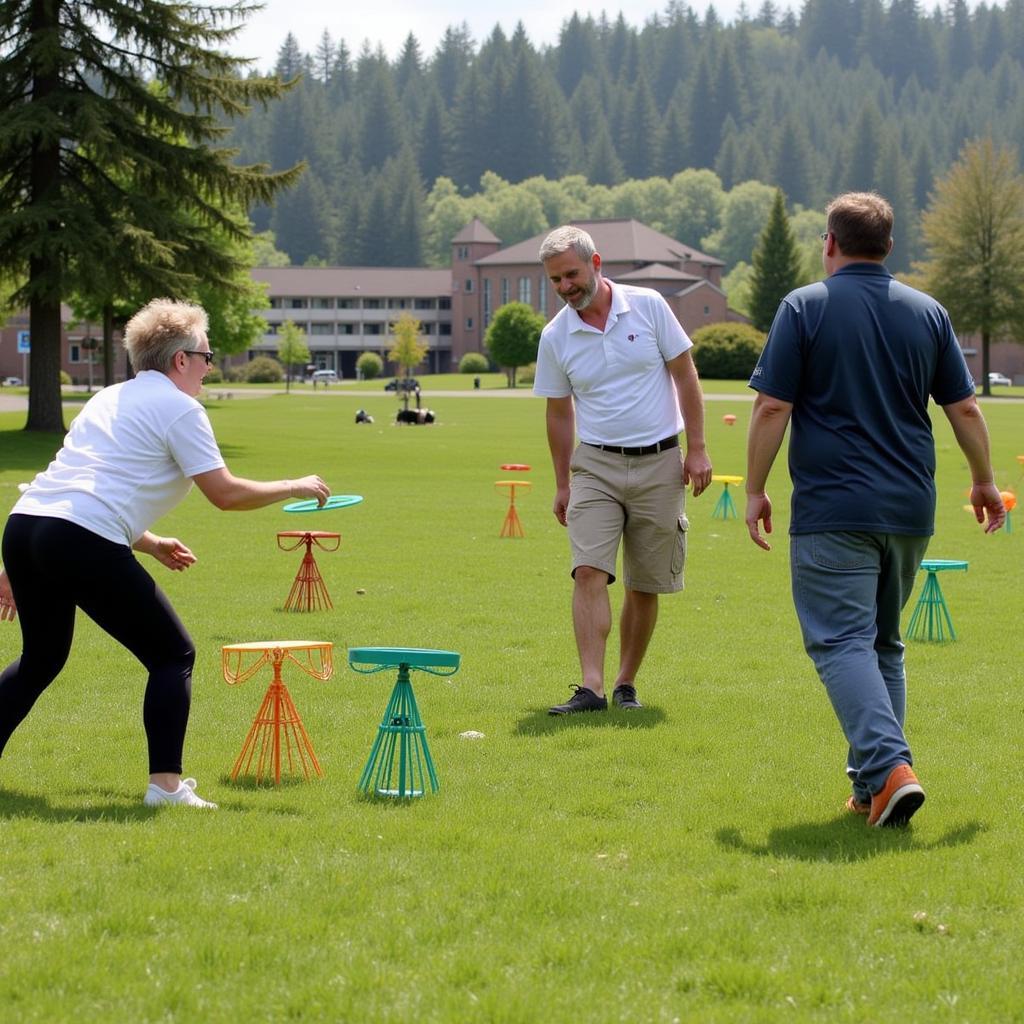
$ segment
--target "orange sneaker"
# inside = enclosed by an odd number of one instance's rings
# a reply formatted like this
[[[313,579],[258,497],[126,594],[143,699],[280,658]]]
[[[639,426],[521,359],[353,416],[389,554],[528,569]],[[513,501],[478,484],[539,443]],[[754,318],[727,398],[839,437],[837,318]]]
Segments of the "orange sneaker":
[[[863,803],[857,800],[855,796],[851,795],[846,802],[845,807],[849,812],[860,815],[869,815],[871,808],[870,803]]]
[[[891,771],[881,791],[873,795],[867,825],[877,827],[890,827],[906,825],[925,799],[924,791],[911,767],[905,764],[900,764]]]

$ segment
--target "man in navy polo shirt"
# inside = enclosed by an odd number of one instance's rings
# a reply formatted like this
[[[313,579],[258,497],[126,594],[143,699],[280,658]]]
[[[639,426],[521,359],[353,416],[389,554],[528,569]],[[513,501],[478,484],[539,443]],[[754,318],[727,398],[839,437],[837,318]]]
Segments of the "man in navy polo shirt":
[[[970,502],[987,533],[1001,527],[1006,516],[991,468],[987,427],[975,398],[975,388],[945,310],[933,298],[896,281],[883,265],[892,245],[893,212],[887,200],[873,193],[846,193],[828,205],[822,257],[827,280],[795,290],[782,301],[749,384],[756,392],[748,440],[746,523],[753,541],[768,551],[773,509],[764,486],[790,420],[789,468],[793,483],[791,534],[792,590],[806,650],[815,664],[849,744],[846,770],[854,789],[845,806],[875,826],[905,825],[924,800],[903,728],[907,697],[899,619],[934,527],[935,453],[928,403],[930,395],[947,416],[973,475]]]
[[[567,225],[549,233],[538,253],[546,274],[565,305],[542,330],[533,393],[546,398],[546,427],[557,487],[553,508],[558,523],[567,527],[572,551],[573,620],[582,678],[569,702],[549,708],[552,715],[606,710],[603,661],[612,618],[607,586],[615,581],[617,552],[622,541],[625,594],[620,619],[620,654],[612,701],[622,710],[639,709],[635,681],[658,617],[658,594],[682,590],[685,547],[684,485],[691,484],[696,497],[711,483],[711,464],[705,448],[702,393],[690,351],[692,344],[661,294],[649,289],[612,284],[601,274],[601,258],[589,233]],[[678,435],[685,425],[686,451],[681,455]]]

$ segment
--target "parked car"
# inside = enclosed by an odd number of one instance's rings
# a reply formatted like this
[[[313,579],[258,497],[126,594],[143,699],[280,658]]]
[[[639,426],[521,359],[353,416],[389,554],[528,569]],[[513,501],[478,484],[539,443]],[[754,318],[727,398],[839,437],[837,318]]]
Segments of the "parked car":
[[[321,369],[314,372],[311,377],[314,386],[320,383],[327,385],[331,383],[337,383],[339,379],[335,370],[331,369]]]
[[[418,380],[414,378],[395,378],[385,385],[385,391],[415,391],[421,387]]]
[[[998,372],[990,372],[988,376],[990,386],[1010,386],[1012,383],[1011,379],[1007,376]]]
[[[3,386],[12,387],[17,387],[22,386],[23,382],[21,378],[14,376],[9,376],[4,378],[2,382]]]

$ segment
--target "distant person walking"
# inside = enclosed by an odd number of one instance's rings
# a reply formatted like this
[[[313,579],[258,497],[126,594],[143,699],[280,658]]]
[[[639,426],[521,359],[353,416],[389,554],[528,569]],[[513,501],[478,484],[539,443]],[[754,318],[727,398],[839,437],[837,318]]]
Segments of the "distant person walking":
[[[604,659],[612,621],[608,586],[615,581],[617,552],[622,541],[625,592],[620,621],[620,658],[613,694],[614,704],[627,710],[641,707],[635,683],[657,620],[658,594],[682,590],[687,522],[684,513],[684,486],[691,483],[696,497],[709,485],[712,471],[704,440],[703,399],[690,351],[691,342],[663,298],[653,290],[614,284],[602,276],[600,257],[589,234],[574,227],[560,227],[546,237],[539,254],[547,276],[565,305],[542,330],[533,393],[546,398],[547,436],[555,474],[554,515],[568,529],[572,558],[574,629],[582,676],[569,702],[549,708],[552,715],[605,710]],[[685,425],[686,457],[680,456],[678,435]]]
[[[3,535],[0,580],[0,621],[20,617],[23,654],[0,674],[0,751],[66,662],[71,649],[76,606],[137,657],[149,673],[142,710],[151,772],[143,803],[216,807],[195,793],[195,779],[181,779],[184,740],[189,714],[195,646],[168,600],[131,552],[147,553],[171,571],[183,571],[197,561],[191,550],[176,538],[154,535],[148,527],[182,501],[194,481],[206,498],[222,510],[257,509],[291,497],[312,498],[323,504],[331,492],[318,475],[266,483],[234,477],[226,468],[204,408],[196,399],[212,361],[205,312],[198,306],[158,298],[128,321],[124,342],[137,377],[97,392],[76,416],[55,460],[30,483],[10,514]]]
[[[929,395],[943,408],[968,463],[973,481],[970,500],[987,533],[1002,527],[1006,514],[991,469],[987,428],[975,397],[975,387],[945,310],[933,298],[896,281],[883,264],[892,247],[893,210],[887,201],[873,193],[846,193],[828,205],[822,255],[827,280],[792,291],[780,304],[749,386],[757,391],[748,438],[746,523],[752,540],[766,551],[770,547],[763,534],[772,531],[772,505],[764,486],[790,420],[789,470],[792,478],[791,565],[793,598],[806,649],[815,664],[849,745],[846,770],[853,787],[846,806],[875,826],[905,825],[925,800],[904,732],[906,687],[900,617],[935,525],[935,448],[928,408]]]

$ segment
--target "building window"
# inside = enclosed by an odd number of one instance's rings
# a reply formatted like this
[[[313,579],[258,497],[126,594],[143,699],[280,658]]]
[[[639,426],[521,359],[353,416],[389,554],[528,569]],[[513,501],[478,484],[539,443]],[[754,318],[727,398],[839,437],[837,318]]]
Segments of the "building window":
[[[472,293],[474,290],[474,284],[472,279],[468,278],[465,281],[465,293]]]
[[[337,309],[352,309],[357,308],[358,303],[356,299],[352,298],[343,298],[339,297],[336,301]]]
[[[435,323],[426,323],[421,325],[421,333],[424,335],[430,335],[434,334],[435,327]]]
[[[704,305],[704,314],[705,316],[710,315],[710,308],[708,305]]]
[[[458,246],[456,258],[459,260],[467,260],[469,257],[469,246]]]
[[[330,309],[334,308],[333,299],[322,297],[315,297],[310,300],[310,308],[317,309]]]
[[[466,330],[469,331],[473,330],[474,326],[474,321],[472,317],[466,317]]]
[[[436,300],[428,298],[418,298],[414,300],[414,308],[417,310],[428,310],[436,308]]]
[[[308,300],[305,298],[291,298],[287,300],[286,307],[292,309],[303,309],[308,308]]]
[[[282,301],[279,297],[273,296],[269,298],[270,309],[277,309],[282,308]]]
[[[408,309],[409,300],[405,299],[393,299],[388,299],[388,308],[393,309]]]
[[[501,296],[500,305],[506,305],[510,300],[510,286],[509,279],[505,277],[501,277]]]
[[[451,308],[451,301],[450,297],[442,297],[437,300],[438,305],[437,306],[438,309],[447,310]]]
[[[383,300],[379,298],[368,298],[363,300],[363,309],[384,309]]]
[[[69,345],[69,362],[74,363],[82,362],[80,346],[74,342]]]
[[[378,323],[362,324],[362,331],[364,335],[379,335],[383,333],[383,325]]]
[[[528,305],[532,305],[531,288],[531,279],[527,276],[519,277],[518,284],[518,298],[519,302],[524,303]]]
[[[452,332],[450,323],[440,323],[438,326],[439,329],[438,332],[440,336],[450,336]]]
[[[547,278],[542,274],[538,280],[538,287],[539,309],[541,313],[546,315],[547,311],[548,288],[547,283]]]
[[[485,278],[483,281],[483,310],[483,324],[485,328],[490,324],[492,309],[492,280]]]
[[[333,335],[335,332],[334,325],[330,323],[313,323],[311,326],[311,335]]]
[[[278,330],[278,325],[273,323],[268,323],[267,328],[265,332],[266,335],[276,335]]]
[[[342,323],[337,325],[337,333],[340,335],[350,336],[355,334],[355,325],[350,323]]]

